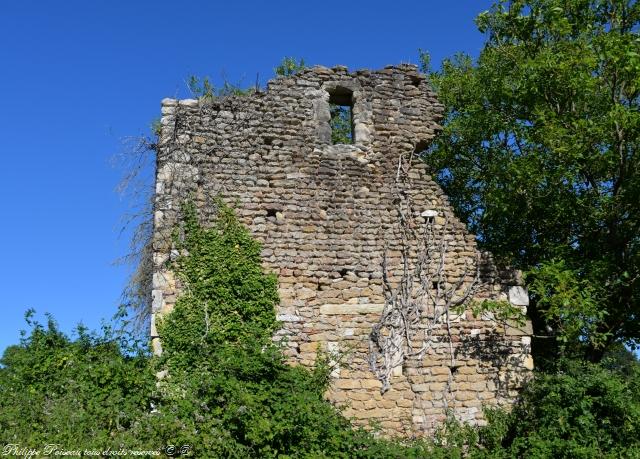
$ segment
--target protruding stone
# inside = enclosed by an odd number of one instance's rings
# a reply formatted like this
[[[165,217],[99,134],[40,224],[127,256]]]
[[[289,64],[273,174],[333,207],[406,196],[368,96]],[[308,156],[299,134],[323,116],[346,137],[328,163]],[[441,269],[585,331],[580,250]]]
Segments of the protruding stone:
[[[509,289],[509,301],[512,305],[521,306],[529,306],[529,296],[527,291],[524,287],[518,286],[511,286]]]
[[[184,99],[179,101],[179,105],[187,107],[197,107],[199,103],[200,102],[196,99]]]
[[[163,298],[163,294],[162,290],[156,289],[152,291],[152,312],[159,312],[162,310],[164,303]]]
[[[317,350],[319,342],[309,342],[307,343],[301,343],[299,347],[300,353],[315,353]]]
[[[381,313],[384,307],[384,304],[376,304],[372,303],[368,304],[352,303],[346,303],[342,304],[325,304],[320,307],[320,313],[327,315],[338,315],[361,314]]]
[[[534,368],[534,363],[533,359],[531,355],[526,355],[522,366],[528,370],[533,370]]]
[[[293,314],[278,314],[276,317],[277,320],[281,322],[299,322],[303,320],[301,317]]]

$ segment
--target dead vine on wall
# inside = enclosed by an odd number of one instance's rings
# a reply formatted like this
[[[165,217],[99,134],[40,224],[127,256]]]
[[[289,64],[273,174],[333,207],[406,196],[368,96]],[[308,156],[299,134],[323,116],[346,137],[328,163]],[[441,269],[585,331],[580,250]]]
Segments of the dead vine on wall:
[[[409,173],[413,159],[413,154],[406,161],[400,156],[394,189],[399,220],[400,250],[400,275],[389,266],[388,245],[383,253],[382,272],[385,300],[385,305],[378,323],[372,327],[369,343],[369,366],[382,384],[381,393],[386,392],[390,387],[393,370],[402,366],[408,358],[422,359],[433,342],[433,331],[445,326],[449,338],[450,366],[455,368],[455,359],[450,330],[451,315],[453,310],[466,302],[472,297],[479,280],[479,259],[472,263],[466,262],[462,273],[455,274],[447,270],[448,243],[446,237],[449,227],[449,222],[445,215],[444,224],[437,225],[434,211],[418,213],[412,207]]]

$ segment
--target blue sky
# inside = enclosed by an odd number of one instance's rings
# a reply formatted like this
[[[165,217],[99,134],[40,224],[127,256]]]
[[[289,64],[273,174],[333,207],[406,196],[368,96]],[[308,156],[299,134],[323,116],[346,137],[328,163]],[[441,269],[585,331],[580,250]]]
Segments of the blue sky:
[[[473,18],[491,3],[477,0],[437,1],[262,1],[233,2],[193,1],[53,1],[5,0],[0,7],[0,156],[2,162],[0,236],[3,254],[0,266],[0,352],[9,344],[18,343],[26,308],[35,308],[40,319],[45,311],[53,314],[63,330],[70,331],[79,321],[94,329],[115,313],[129,268],[112,264],[127,252],[127,233],[120,237],[121,220],[129,205],[115,191],[122,171],[113,167],[111,158],[122,150],[121,139],[147,133],[150,122],[159,115],[160,102],[163,97],[189,97],[185,82],[189,75],[210,75],[219,85],[225,76],[231,81],[252,84],[258,73],[263,84],[284,56],[304,57],[309,64],[346,65],[352,69],[416,61],[418,47],[431,52],[434,64],[460,50],[477,55],[484,38],[474,27]]]

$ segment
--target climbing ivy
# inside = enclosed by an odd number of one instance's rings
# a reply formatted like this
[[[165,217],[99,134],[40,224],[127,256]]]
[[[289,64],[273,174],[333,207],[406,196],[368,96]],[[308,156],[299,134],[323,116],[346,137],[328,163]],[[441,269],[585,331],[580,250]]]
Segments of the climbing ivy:
[[[274,306],[278,303],[277,280],[276,275],[264,273],[261,264],[259,243],[252,238],[247,229],[238,222],[233,210],[218,199],[215,204],[218,213],[211,226],[205,229],[200,223],[193,204],[185,205],[183,223],[174,233],[175,246],[181,255],[170,265],[182,283],[184,292],[178,299],[174,311],[158,326],[166,356],[175,360],[179,355],[186,365],[201,355],[201,350],[224,344],[239,345],[251,339],[261,346],[268,345],[277,326]]]

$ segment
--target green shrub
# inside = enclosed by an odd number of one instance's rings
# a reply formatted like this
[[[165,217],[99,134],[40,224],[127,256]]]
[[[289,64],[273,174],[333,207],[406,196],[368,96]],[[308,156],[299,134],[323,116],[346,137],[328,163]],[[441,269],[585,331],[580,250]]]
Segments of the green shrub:
[[[521,395],[521,399],[510,414],[498,411],[488,411],[489,426],[480,430],[481,445],[485,449],[477,451],[479,455],[485,454],[489,457],[567,458],[640,457],[640,367],[637,362],[629,375],[618,373],[599,365],[575,361],[563,361],[553,374],[538,373]]]
[[[108,328],[101,335],[90,334],[82,327],[78,327],[78,338],[72,341],[60,331],[51,317],[46,326],[31,320],[32,312],[27,312],[27,320],[32,328],[30,334],[22,339],[20,344],[7,348],[0,362],[0,444],[15,443],[40,446],[50,443],[60,443],[69,447],[100,448],[137,445],[136,439],[131,436],[131,431],[137,422],[149,408],[149,398],[156,381],[150,370],[148,356],[141,352],[136,352],[114,336]]]

